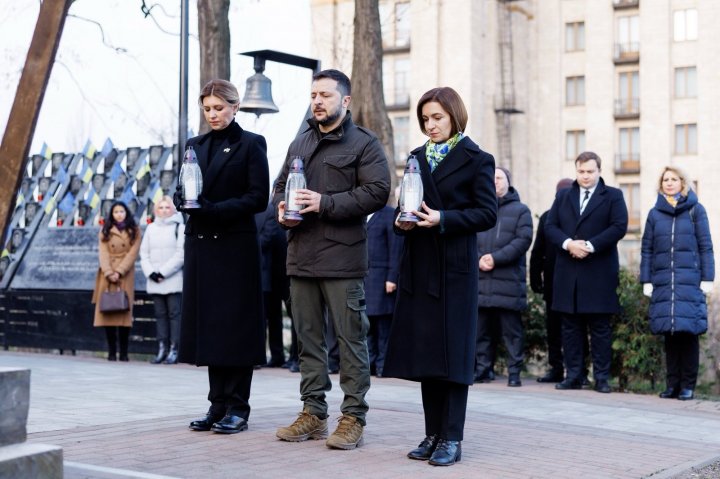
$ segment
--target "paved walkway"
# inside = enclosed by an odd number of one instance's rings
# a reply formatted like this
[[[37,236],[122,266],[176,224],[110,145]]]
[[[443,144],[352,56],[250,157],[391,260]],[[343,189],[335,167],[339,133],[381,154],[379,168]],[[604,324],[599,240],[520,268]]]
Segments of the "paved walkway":
[[[560,392],[525,377],[523,388],[507,388],[503,380],[471,387],[462,460],[453,467],[439,468],[405,458],[405,453],[419,442],[424,434],[419,387],[415,383],[388,378],[374,379],[367,398],[371,407],[363,447],[350,451],[329,450],[321,440],[292,444],[275,439],[275,428],[289,424],[302,407],[298,398],[299,375],[280,368],[256,370],[251,400],[253,408],[248,431],[228,436],[187,430],[187,423],[207,410],[207,370],[185,365],[153,365],[143,362],[111,363],[99,358],[0,352],[0,366],[31,368],[31,405],[28,426],[28,441],[63,446],[66,479],[171,478],[416,478],[668,478],[701,464],[720,458],[720,402],[663,400],[653,396],[614,393],[607,395],[588,390]],[[334,389],[328,394],[332,418],[338,415],[341,396],[337,376],[332,376]]]

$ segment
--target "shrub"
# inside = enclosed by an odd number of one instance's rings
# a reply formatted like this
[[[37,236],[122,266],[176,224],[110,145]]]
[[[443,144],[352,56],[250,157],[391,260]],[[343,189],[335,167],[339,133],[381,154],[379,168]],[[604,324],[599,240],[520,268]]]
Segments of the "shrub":
[[[613,334],[612,348],[613,352],[611,370],[612,376],[618,379],[620,391],[640,391],[646,389],[646,383],[650,382],[650,389],[655,390],[658,381],[663,381],[665,376],[664,367],[664,349],[662,337],[654,335],[650,332],[648,318],[648,309],[649,299],[642,294],[642,286],[639,282],[636,275],[625,269],[620,269],[618,293],[622,309],[621,313],[613,316],[611,323]]]

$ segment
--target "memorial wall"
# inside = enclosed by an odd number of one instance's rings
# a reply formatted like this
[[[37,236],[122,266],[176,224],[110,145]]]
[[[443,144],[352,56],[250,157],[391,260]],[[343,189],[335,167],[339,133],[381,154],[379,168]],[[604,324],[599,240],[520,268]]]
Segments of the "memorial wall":
[[[166,194],[172,195],[176,185],[179,159],[175,147],[153,146],[146,149],[136,147],[118,151],[108,139],[100,152],[88,143],[81,154],[52,153],[44,146],[41,153],[28,158],[0,260],[0,342],[6,349],[10,346],[67,350],[104,350],[106,346],[103,330],[92,327],[94,306],[90,302],[98,266],[98,233],[113,201],[125,201],[142,230],[151,221],[154,203]],[[152,300],[145,292],[145,279],[137,261],[136,266],[134,320],[130,341],[130,353],[151,353],[155,348],[155,330]]]

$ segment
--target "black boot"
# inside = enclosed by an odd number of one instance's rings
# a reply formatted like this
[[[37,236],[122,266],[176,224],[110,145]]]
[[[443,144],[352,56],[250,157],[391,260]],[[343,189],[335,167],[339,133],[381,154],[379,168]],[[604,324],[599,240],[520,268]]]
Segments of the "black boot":
[[[166,348],[166,344],[163,340],[158,343],[158,352],[156,357],[151,360],[152,365],[153,364],[158,364],[164,361],[168,354],[168,352]]]
[[[164,362],[164,364],[176,364],[178,360],[178,353],[177,346],[175,343],[171,343],[170,350]]]
[[[117,336],[115,327],[104,327],[106,334],[107,343],[108,347],[108,361],[117,361]]]
[[[118,327],[119,335],[119,361],[123,361],[125,362],[129,361],[128,354],[129,337],[130,327]]]

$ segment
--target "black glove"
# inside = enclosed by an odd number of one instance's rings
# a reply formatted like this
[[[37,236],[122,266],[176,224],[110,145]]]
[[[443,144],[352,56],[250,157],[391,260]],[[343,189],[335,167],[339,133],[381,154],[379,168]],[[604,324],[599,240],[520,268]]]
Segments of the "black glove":
[[[158,282],[165,279],[164,275],[162,275],[162,274],[158,272],[154,274],[158,275],[156,277]]]
[[[184,200],[182,193],[182,188],[178,185],[174,194],[173,195],[173,203],[177,210],[179,211],[183,211],[182,204],[183,206]]]
[[[183,212],[191,216],[199,216],[197,217],[205,216],[212,211],[215,207],[214,203],[207,200],[201,195],[198,198],[199,208],[192,208],[184,209]]]
[[[156,272],[154,272],[149,275],[149,279],[153,281],[154,282],[159,282],[159,278],[161,277],[160,273]]]
[[[531,288],[533,292],[540,294],[544,292],[544,288],[542,282],[538,282],[534,281],[531,280]]]

